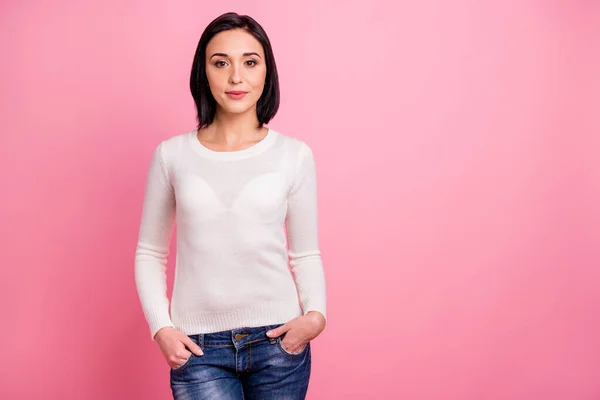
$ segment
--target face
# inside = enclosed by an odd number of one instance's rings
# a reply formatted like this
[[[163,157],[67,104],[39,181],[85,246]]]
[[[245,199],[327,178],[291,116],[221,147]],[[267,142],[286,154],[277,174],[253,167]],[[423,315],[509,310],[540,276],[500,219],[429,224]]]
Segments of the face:
[[[266,66],[263,48],[259,41],[244,30],[235,29],[222,32],[214,36],[208,44],[206,51],[206,73],[211,92],[217,103],[223,111],[230,113],[242,113],[254,109],[264,89],[266,74]]]

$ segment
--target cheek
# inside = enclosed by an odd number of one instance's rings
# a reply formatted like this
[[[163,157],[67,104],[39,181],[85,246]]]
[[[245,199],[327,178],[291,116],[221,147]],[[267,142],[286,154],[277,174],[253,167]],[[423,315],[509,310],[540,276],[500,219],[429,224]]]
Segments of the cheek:
[[[253,91],[254,99],[256,101],[258,101],[262,95],[264,91],[264,86],[256,86]]]
[[[260,96],[264,89],[265,85],[265,76],[259,76],[261,75],[254,77],[252,83],[253,90],[260,98]]]
[[[217,69],[212,68],[212,66],[207,66],[206,73],[207,80],[211,88],[213,87],[215,88],[223,86],[223,82],[227,83],[227,76],[225,76],[222,72]]]
[[[219,89],[222,85],[222,79],[220,79],[216,76],[208,76],[207,74],[207,79],[210,89],[214,91],[214,90]]]

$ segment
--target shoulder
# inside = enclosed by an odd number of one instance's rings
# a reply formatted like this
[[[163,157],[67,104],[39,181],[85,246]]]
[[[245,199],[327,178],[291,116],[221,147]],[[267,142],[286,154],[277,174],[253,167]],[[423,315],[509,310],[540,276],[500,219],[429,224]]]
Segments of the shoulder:
[[[165,175],[170,178],[176,168],[178,160],[181,160],[187,146],[189,146],[189,141],[195,130],[182,133],[174,134],[160,140],[153,145],[152,164],[159,165]]]
[[[189,146],[189,142],[192,136],[197,131],[193,130],[182,133],[175,134],[168,137],[159,142],[157,146],[162,150],[163,156],[167,157],[173,155],[177,155],[177,153]]]
[[[275,130],[271,128],[271,129],[277,133],[284,149],[289,156],[292,156],[299,161],[306,156],[313,157],[313,152],[311,146],[305,141],[296,137],[288,135],[279,131],[275,131]]]
[[[155,145],[154,150],[155,157],[159,157],[164,164],[168,167],[181,158],[184,153],[189,146],[190,140],[195,132],[195,131],[189,131],[182,133],[177,133],[162,139]]]

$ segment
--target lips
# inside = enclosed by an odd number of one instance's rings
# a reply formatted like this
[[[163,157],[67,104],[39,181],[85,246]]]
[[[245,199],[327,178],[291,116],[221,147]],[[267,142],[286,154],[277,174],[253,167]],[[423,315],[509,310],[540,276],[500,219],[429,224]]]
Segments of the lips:
[[[240,91],[229,91],[231,92],[226,92],[227,96],[232,99],[237,100],[244,98],[245,96],[248,92]]]

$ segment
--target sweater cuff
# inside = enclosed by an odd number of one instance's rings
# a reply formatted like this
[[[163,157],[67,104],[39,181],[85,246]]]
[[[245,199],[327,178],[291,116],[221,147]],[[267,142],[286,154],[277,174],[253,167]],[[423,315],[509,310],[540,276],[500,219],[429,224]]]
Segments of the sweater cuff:
[[[150,311],[147,313],[148,323],[150,328],[151,338],[155,342],[155,335],[161,328],[169,326],[175,328],[174,324],[173,324],[169,315],[168,311]]]
[[[304,315],[306,315],[311,311],[316,311],[322,314],[325,319],[326,323],[327,321],[327,317],[325,304],[319,305],[316,304],[316,302],[310,302],[305,306],[303,306],[304,311]]]

